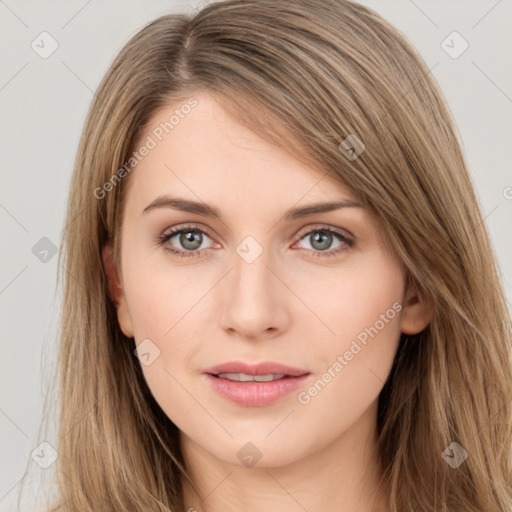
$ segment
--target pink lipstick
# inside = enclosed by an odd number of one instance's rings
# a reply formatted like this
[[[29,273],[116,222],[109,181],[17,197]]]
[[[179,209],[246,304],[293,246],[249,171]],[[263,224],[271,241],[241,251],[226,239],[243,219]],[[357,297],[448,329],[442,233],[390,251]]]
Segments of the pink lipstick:
[[[209,368],[203,372],[208,381],[215,391],[225,398],[239,405],[250,407],[258,407],[269,405],[284,396],[298,389],[311,373],[307,370],[301,369],[273,362],[264,362],[257,364],[251,364],[239,361],[232,361]]]

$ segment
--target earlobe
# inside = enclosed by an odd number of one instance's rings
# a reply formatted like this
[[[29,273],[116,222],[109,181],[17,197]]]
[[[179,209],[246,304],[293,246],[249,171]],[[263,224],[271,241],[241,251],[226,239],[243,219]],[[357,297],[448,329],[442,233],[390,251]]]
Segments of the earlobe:
[[[408,287],[408,288],[404,298],[401,319],[401,333],[411,335],[417,334],[425,329],[432,319],[435,311],[434,304],[432,300],[420,296],[416,286],[412,282]]]
[[[103,247],[102,254],[105,269],[108,281],[108,286],[111,298],[116,308],[119,325],[123,333],[128,337],[132,337],[134,336],[132,323],[124,291],[112,258],[112,245],[108,244]]]

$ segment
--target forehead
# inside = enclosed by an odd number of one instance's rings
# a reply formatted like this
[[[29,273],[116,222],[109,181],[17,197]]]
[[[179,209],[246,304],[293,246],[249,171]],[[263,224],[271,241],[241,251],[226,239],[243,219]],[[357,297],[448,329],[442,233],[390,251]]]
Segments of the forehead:
[[[240,209],[267,206],[272,203],[290,206],[303,200],[355,199],[348,189],[321,170],[309,167],[302,163],[290,152],[265,140],[235,120],[207,93],[194,95],[195,104],[194,108],[184,108],[189,99],[166,106],[153,114],[140,137],[136,150],[145,145],[150,148],[133,169],[128,202],[146,203],[165,193],[206,201],[211,198],[220,206],[230,204]]]

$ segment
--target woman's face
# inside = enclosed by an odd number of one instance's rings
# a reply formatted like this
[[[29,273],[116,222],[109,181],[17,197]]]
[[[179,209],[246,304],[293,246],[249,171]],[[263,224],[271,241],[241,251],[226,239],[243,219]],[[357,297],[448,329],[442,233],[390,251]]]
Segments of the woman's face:
[[[223,461],[236,465],[277,467],[302,459],[345,437],[356,445],[374,432],[378,397],[391,368],[401,332],[420,332],[428,322],[414,296],[406,290],[400,264],[385,248],[376,222],[348,191],[320,171],[305,167],[283,150],[277,149],[231,119],[208,93],[199,94],[187,104],[173,105],[155,114],[141,139],[140,162],[133,168],[123,219],[120,273],[110,270],[111,280],[119,279],[118,316],[122,331],[140,345],[138,357],[150,390],[165,413],[185,435],[186,442]],[[237,375],[211,376],[211,372],[256,374],[260,363],[281,364],[288,368],[259,367],[273,382],[236,382]],[[339,201],[343,207],[308,213],[304,208]],[[231,361],[232,368],[212,368]],[[103,254],[108,267],[109,247]]]

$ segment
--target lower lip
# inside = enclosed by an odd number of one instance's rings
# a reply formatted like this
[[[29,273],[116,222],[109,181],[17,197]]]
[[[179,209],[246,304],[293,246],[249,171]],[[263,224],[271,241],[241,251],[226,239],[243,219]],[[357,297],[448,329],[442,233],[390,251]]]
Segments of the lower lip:
[[[267,382],[258,382],[254,381],[248,382],[240,382],[216,377],[210,374],[205,374],[215,391],[224,397],[239,405],[250,407],[258,407],[268,405],[276,401],[280,398],[298,389],[304,382],[307,378],[309,374],[296,377],[289,377]]]

